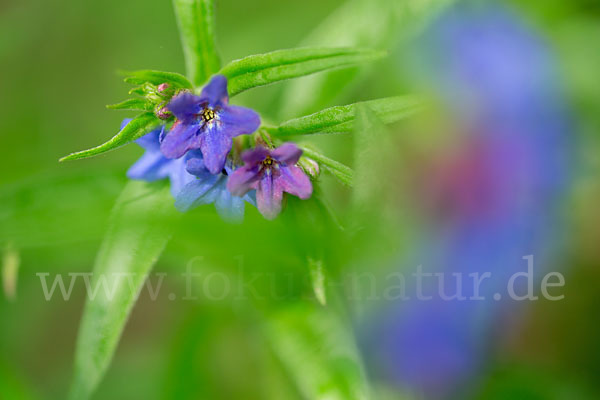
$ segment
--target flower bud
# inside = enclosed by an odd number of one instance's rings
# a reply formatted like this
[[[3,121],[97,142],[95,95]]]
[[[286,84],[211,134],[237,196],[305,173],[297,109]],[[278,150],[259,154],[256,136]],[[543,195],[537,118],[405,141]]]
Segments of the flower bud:
[[[158,85],[157,89],[159,93],[163,92],[171,86],[167,83],[163,83],[159,85]]]
[[[155,114],[158,118],[162,120],[166,120],[170,118],[173,114],[163,105],[165,104],[160,104],[159,106],[155,108]]]
[[[304,172],[313,178],[317,178],[320,174],[320,170],[319,166],[317,162],[309,158],[305,157],[301,157],[298,162],[298,166],[302,168]]]

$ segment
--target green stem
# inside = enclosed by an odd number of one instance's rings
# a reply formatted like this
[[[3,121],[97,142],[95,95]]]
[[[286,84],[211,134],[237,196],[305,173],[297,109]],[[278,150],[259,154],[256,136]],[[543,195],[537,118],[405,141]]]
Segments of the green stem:
[[[215,30],[214,5],[213,0],[173,0],[174,9],[178,23],[179,30],[184,53],[186,68],[186,74],[191,81],[196,86],[201,86],[209,77],[220,69],[220,60],[216,49]]]

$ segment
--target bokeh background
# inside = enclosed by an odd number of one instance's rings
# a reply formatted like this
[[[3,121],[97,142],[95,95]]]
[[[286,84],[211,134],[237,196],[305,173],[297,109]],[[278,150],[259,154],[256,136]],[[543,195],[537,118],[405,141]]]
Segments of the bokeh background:
[[[327,204],[289,200],[283,216],[274,222],[263,221],[256,211],[248,209],[243,226],[223,224],[211,206],[202,207],[173,222],[176,232],[155,270],[167,274],[157,301],[142,295],[130,318],[112,364],[95,397],[99,399],[279,399],[310,398],[303,386],[307,374],[336,375],[346,367],[318,358],[346,340],[357,345],[373,398],[589,399],[600,398],[599,252],[600,140],[600,3],[595,0],[532,0],[454,5],[461,2],[422,0],[306,0],[301,2],[217,0],[217,40],[223,61],[301,44],[352,45],[390,49],[390,57],[376,64],[327,76],[327,82],[309,78],[253,90],[235,100],[258,110],[265,120],[279,121],[333,105],[403,94],[418,94],[428,98],[428,109],[389,128],[371,126],[369,139],[357,134],[309,139],[330,156],[355,167],[360,184],[354,193],[323,172],[319,180],[319,195]],[[72,298],[45,300],[37,273],[90,272],[113,204],[126,182],[125,171],[142,153],[134,144],[92,159],[59,164],[58,157],[106,141],[129,114],[107,110],[104,106],[125,99],[128,88],[115,71],[147,68],[185,72],[174,14],[170,1],[108,0],[102,2],[5,0],[0,3],[0,235],[3,293],[0,297],[0,399],[63,399],[69,387],[78,325],[85,299],[84,285],[75,285]],[[357,295],[346,277],[367,271],[378,279],[391,271],[410,272],[421,263],[436,271],[502,271],[502,275],[523,266],[521,257],[535,252],[542,271],[559,271],[566,277],[562,301],[506,302],[453,308],[387,301]],[[211,299],[198,289],[198,301],[181,300],[186,288],[181,274],[190,264],[198,273],[223,272],[234,282],[252,281],[258,294],[251,299]],[[315,300],[307,260],[321,259],[329,280],[327,307]],[[347,328],[341,337],[330,336],[337,321]],[[251,281],[256,272],[269,278]]]

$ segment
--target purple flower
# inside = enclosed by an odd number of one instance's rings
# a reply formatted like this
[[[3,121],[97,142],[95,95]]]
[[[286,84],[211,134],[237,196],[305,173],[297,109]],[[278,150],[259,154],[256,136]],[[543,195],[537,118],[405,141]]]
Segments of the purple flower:
[[[284,191],[306,200],[312,193],[312,185],[307,175],[296,164],[303,152],[294,143],[286,143],[273,150],[262,147],[257,147],[242,154],[242,159],[246,165],[235,170],[228,180],[227,187],[232,194],[240,197],[252,189],[256,189],[257,206],[262,215],[269,220],[275,218],[281,210],[281,203]]]
[[[171,185],[171,192],[175,197],[183,186],[195,178],[194,176],[188,173],[185,168],[186,159],[193,156],[193,152],[186,156],[178,159],[168,159],[160,152],[160,141],[164,134],[164,125],[136,140],[136,143],[146,150],[143,156],[134,164],[130,168],[127,172],[128,178],[132,179],[148,181],[154,181],[169,178]],[[121,125],[121,129],[131,121],[131,119],[125,119]]]
[[[228,105],[227,80],[223,75],[215,75],[203,89],[200,97],[187,92],[178,95],[170,101],[166,108],[174,114],[177,120],[162,142],[160,149],[167,158],[180,158],[189,150],[194,149],[200,149],[206,168],[213,174],[218,174],[223,170],[227,156],[232,146],[232,138],[244,134],[252,134],[260,125],[260,117],[255,111],[243,107]]]
[[[201,205],[213,203],[219,215],[224,219],[230,222],[239,222],[243,219],[245,202],[255,205],[256,204],[254,191],[245,194],[242,198],[234,196],[227,190],[226,185],[228,177],[233,171],[230,165],[226,164],[223,172],[216,174],[211,174],[206,168],[201,155],[197,154],[194,157],[187,160],[186,165],[187,172],[191,174],[196,178],[185,185],[176,197],[175,207],[180,211],[184,212]]]

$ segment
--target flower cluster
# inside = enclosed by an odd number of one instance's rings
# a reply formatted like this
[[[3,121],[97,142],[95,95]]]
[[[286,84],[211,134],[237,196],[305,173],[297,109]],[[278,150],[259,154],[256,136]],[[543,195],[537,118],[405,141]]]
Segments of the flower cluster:
[[[239,221],[243,216],[245,202],[255,205],[266,219],[274,219],[282,209],[283,191],[307,200],[312,194],[311,180],[297,164],[303,152],[294,143],[285,143],[277,148],[271,148],[262,141],[257,139],[255,147],[238,154],[232,151],[234,138],[240,135],[250,135],[257,131],[261,123],[259,115],[251,109],[228,104],[227,79],[221,75],[215,75],[203,89],[199,97],[186,90],[176,94],[164,108],[176,118],[169,131],[164,125],[140,138],[136,141],[146,152],[128,171],[128,178],[152,181],[168,178],[171,184],[171,191],[175,199],[175,206],[182,212],[200,205],[214,203],[219,214],[226,220]],[[122,128],[130,121],[125,119]],[[240,158],[244,165],[239,165]]]

